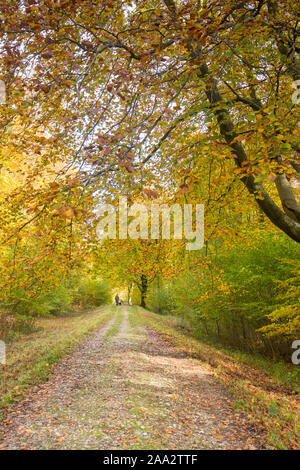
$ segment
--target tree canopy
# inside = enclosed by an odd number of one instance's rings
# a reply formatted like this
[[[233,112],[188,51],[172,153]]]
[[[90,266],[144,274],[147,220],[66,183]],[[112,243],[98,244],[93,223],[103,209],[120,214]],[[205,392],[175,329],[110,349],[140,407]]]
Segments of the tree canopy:
[[[189,1],[181,0],[117,1],[41,0],[16,1],[0,1],[1,83],[5,83],[5,104],[0,105],[1,253],[2,304],[14,305],[25,297],[38,295],[41,290],[56,286],[75,272],[86,272],[95,266],[108,276],[142,285],[158,276],[170,278],[185,269],[192,270],[198,265],[209,269],[208,256],[218,252],[221,243],[225,248],[251,246],[273,233],[300,242],[299,173],[299,63],[298,4],[293,0],[261,0],[249,1],[217,0]],[[197,256],[187,255],[179,241],[147,243],[142,240],[99,244],[96,233],[97,207],[101,202],[114,203],[120,195],[127,195],[129,202],[201,203],[205,205],[205,247]],[[120,253],[124,254],[123,262],[115,269]],[[209,275],[218,276],[215,266]]]
[[[6,84],[7,106],[1,110],[3,146],[1,153],[2,165],[16,153],[25,152],[30,155],[33,163],[19,196],[25,202],[28,196],[23,197],[36,173],[52,165],[55,182],[62,184],[67,172],[76,173],[80,185],[85,189],[107,192],[123,190],[127,180],[142,187],[155,179],[160,181],[160,190],[180,195],[202,179],[209,185],[208,201],[223,203],[234,185],[239,187],[238,192],[243,193],[241,181],[251,195],[243,200],[255,200],[261,210],[271,222],[293,239],[300,241],[300,209],[297,201],[298,139],[299,106],[292,101],[294,82],[300,78],[297,36],[297,4],[293,1],[202,1],[198,2],[178,1],[121,2],[43,1],[2,2],[1,41],[3,73],[2,78]],[[53,186],[47,197],[53,201]],[[43,195],[38,191],[42,203]]]

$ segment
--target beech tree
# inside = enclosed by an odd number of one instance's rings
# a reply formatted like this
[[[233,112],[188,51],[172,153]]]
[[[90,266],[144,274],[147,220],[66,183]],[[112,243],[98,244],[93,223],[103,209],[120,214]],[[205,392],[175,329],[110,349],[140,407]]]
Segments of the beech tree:
[[[299,107],[295,98],[295,82],[300,78],[297,7],[296,2],[291,0],[224,1],[212,0],[194,2],[169,0],[138,2],[126,1],[78,1],[30,0],[1,2],[1,20],[2,78],[6,85],[6,106],[1,109],[3,138],[16,148],[35,145],[35,151],[46,143],[38,141],[38,131],[43,130],[47,143],[57,146],[52,159],[60,159],[59,151],[69,155],[83,187],[110,191],[118,186],[115,182],[132,174],[133,181],[145,181],[154,170],[162,178],[175,162],[179,150],[184,149],[182,168],[192,157],[198,161],[198,173],[207,166],[207,145],[213,145],[219,152],[219,168],[227,173],[222,185],[225,194],[236,175],[235,184],[242,182],[268,219],[291,238],[300,242],[300,210],[297,197],[299,165]],[[12,125],[16,120],[23,129],[22,134],[10,136]],[[182,176],[178,191],[186,191],[191,181]]]

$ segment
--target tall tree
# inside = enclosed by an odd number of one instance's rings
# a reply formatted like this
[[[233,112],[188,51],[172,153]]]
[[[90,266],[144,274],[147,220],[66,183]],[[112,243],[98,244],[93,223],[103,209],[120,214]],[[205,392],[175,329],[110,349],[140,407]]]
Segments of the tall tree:
[[[103,0],[98,2],[32,0],[23,2],[1,2],[2,12],[1,28],[2,76],[7,88],[7,105],[3,111],[3,135],[7,138],[11,124],[18,119],[25,132],[15,138],[12,143],[16,148],[36,140],[37,130],[44,130],[57,145],[72,158],[71,166],[80,171],[80,183],[88,190],[99,190],[104,194],[118,189],[128,174],[137,185],[153,174],[163,181],[174,162],[174,149],[184,146],[187,160],[191,153],[198,158],[198,171],[207,168],[207,144],[213,144],[219,151],[219,168],[226,172],[222,185],[225,193],[236,175],[235,185],[242,182],[269,220],[294,240],[300,242],[300,214],[297,177],[299,170],[299,106],[292,101],[294,81],[299,79],[298,19],[294,0],[262,0],[237,2],[233,0],[208,0],[199,2],[164,0],[140,2]],[[186,191],[187,183],[183,174],[180,191]],[[230,159],[227,165],[221,165],[221,157]]]

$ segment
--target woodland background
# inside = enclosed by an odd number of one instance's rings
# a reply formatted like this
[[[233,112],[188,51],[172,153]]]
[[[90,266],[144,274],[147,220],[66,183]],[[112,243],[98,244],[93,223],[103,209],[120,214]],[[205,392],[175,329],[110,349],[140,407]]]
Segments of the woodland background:
[[[229,348],[280,360],[290,361],[292,341],[300,338],[300,273],[299,140],[299,104],[293,100],[296,80],[300,78],[298,30],[298,2],[290,0],[218,1],[84,1],[0,1],[1,78],[5,84],[6,102],[0,106],[0,253],[1,307],[0,324],[1,338],[9,340],[20,334],[34,331],[36,317],[60,316],[85,307],[110,302],[117,291],[123,300],[141,304],[163,315],[176,316],[180,327],[189,329],[197,336]],[[98,205],[103,202],[116,203],[120,195],[126,195],[130,202],[157,203],[205,203],[205,247],[198,252],[186,252],[184,240],[119,240],[99,242],[96,232]]]

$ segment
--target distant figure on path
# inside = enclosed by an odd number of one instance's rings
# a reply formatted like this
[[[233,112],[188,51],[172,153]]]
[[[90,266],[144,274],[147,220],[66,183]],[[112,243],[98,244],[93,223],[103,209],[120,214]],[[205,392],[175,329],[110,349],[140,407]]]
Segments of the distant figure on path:
[[[120,300],[118,295],[118,293],[115,297],[116,306],[118,306],[120,304]]]

